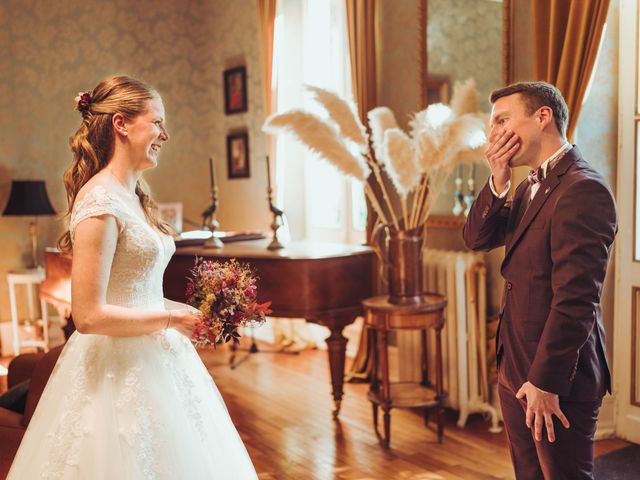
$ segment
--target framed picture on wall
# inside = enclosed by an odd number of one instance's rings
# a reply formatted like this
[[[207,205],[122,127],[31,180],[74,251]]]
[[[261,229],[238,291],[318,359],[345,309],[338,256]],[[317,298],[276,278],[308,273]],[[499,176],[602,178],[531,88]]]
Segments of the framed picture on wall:
[[[235,67],[224,71],[224,92],[225,114],[233,114],[247,111],[247,85],[246,66]]]
[[[246,132],[230,133],[227,137],[227,149],[228,171],[228,178],[247,178],[250,176],[249,163],[249,156],[248,133]]]

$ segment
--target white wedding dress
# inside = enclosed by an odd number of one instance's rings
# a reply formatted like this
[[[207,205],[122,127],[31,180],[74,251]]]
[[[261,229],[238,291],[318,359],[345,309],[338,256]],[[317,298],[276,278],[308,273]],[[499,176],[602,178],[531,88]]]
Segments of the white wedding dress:
[[[114,480],[143,479],[200,480],[248,480],[257,478],[252,462],[231,420],[222,398],[191,342],[175,330],[170,329],[132,338],[73,333],[60,356],[32,418],[7,478],[15,480],[51,479]],[[175,249],[173,240],[149,225],[128,203],[125,194],[107,190],[97,184],[74,206],[70,223],[71,235],[79,222],[89,217],[109,214],[115,217],[120,230],[107,292],[107,303],[137,309],[164,310],[163,273]]]

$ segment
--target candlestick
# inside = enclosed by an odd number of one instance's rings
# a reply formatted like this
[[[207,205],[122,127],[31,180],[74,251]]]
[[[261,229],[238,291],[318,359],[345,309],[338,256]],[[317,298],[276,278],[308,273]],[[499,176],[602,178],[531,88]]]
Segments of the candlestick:
[[[271,250],[277,250],[285,247],[279,240],[277,233],[278,229],[283,225],[283,221],[282,216],[284,212],[275,206],[273,200],[272,189],[270,175],[270,166],[269,155],[266,156],[268,186],[267,193],[270,210],[273,216],[271,225],[272,235],[272,240],[266,249]]]
[[[214,166],[213,160],[211,156],[209,159],[210,173],[210,185],[212,190],[214,189],[215,185]]]
[[[268,186],[268,190],[271,191],[272,189],[271,183],[270,166],[270,162],[269,155],[266,155],[267,175]]]
[[[218,249],[223,247],[221,240],[215,236],[215,232],[219,229],[219,222],[217,221],[215,216],[218,205],[218,192],[215,183],[214,165],[213,158],[209,157],[210,179],[210,183],[211,187],[210,191],[211,199],[211,206],[203,212],[203,226],[211,231],[212,237],[205,242],[205,247]]]

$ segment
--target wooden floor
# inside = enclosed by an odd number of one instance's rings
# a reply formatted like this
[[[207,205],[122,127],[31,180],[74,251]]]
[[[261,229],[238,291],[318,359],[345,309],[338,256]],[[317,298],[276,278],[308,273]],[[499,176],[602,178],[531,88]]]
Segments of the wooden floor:
[[[455,427],[456,412],[448,412],[444,443],[439,446],[434,430],[425,428],[421,415],[410,411],[392,410],[391,450],[382,448],[373,430],[371,406],[366,399],[367,384],[347,384],[339,421],[333,420],[326,352],[316,350],[294,355],[264,353],[252,354],[234,371],[228,365],[229,352],[225,347],[214,351],[202,351],[201,356],[212,374],[226,402],[232,417],[246,445],[261,480],[326,480],[339,479],[362,480],[514,479],[504,433],[494,434],[488,432],[488,424],[479,416],[471,417],[465,430]],[[626,446],[625,442],[613,439],[596,442],[596,453],[601,454]]]
[[[439,446],[434,430],[425,428],[421,415],[406,410],[392,410],[391,450],[382,448],[373,430],[371,406],[366,399],[367,384],[347,384],[339,421],[333,421],[326,351],[305,351],[298,355],[260,353],[251,355],[235,370],[228,368],[229,352],[225,346],[216,350],[201,350],[201,355],[224,398],[231,415],[249,452],[261,480],[436,480],[513,479],[513,475],[504,434],[488,433],[488,424],[479,416],[472,416],[465,429],[456,428],[456,412],[448,412],[444,443]],[[596,456],[629,445],[624,441],[611,439],[596,442]],[[0,377],[0,393],[6,389],[6,377]],[[11,358],[0,358],[0,364],[7,366]]]

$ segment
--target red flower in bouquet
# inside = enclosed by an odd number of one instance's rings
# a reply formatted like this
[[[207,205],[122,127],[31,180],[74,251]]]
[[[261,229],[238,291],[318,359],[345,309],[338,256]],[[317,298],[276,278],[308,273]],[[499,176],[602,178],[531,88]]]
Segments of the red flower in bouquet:
[[[239,343],[240,336],[238,332],[239,327],[261,325],[265,320],[267,315],[271,313],[269,307],[271,302],[257,304],[257,279],[248,265],[242,264],[234,259],[224,262],[216,262],[196,258],[195,265],[188,280],[186,292],[188,304],[196,308],[202,312],[202,320],[194,329],[192,340],[198,345],[215,345],[221,341]]]

